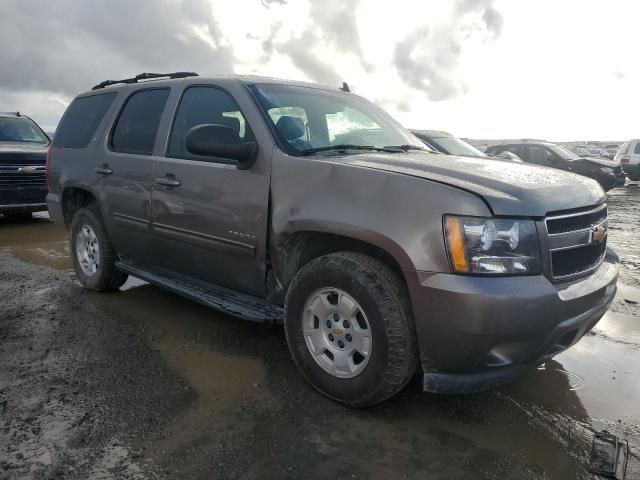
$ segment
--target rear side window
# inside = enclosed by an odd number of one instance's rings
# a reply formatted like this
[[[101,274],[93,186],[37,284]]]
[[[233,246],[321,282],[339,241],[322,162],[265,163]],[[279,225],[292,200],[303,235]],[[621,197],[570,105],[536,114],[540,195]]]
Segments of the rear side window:
[[[635,145],[633,154],[640,154],[640,142],[636,142]]]
[[[53,147],[66,148],[85,148],[89,143],[106,112],[113,102],[117,94],[116,92],[77,98],[71,103],[63,117],[56,131],[53,143]]]
[[[152,90],[144,90],[134,93],[129,97],[122,110],[113,129],[110,144],[112,150],[116,152],[146,155],[152,155],[158,129],[162,114],[170,92],[170,89],[154,89]]]

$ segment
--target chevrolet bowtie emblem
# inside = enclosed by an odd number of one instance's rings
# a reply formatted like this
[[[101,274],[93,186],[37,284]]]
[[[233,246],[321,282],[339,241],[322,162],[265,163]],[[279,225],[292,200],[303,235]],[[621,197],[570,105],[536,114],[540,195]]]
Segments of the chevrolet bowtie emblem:
[[[34,167],[28,166],[24,166],[26,167],[22,167],[18,168],[18,172],[21,173],[32,173],[35,171]]]
[[[594,227],[592,229],[592,243],[595,244],[599,244],[603,242],[606,238],[608,233],[608,229],[606,225],[600,225],[602,226]]]

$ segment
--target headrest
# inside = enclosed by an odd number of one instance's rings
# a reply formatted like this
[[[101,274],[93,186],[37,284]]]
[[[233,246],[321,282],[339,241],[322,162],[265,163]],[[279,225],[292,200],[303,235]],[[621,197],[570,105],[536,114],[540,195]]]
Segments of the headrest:
[[[298,138],[305,134],[305,126],[303,121],[299,117],[289,116],[283,116],[278,119],[276,126],[277,130],[283,135],[286,140],[293,140]]]

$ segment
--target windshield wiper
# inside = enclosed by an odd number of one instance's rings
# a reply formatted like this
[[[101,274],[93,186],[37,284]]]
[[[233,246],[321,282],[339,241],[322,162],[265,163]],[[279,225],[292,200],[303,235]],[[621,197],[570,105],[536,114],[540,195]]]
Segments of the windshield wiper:
[[[403,144],[405,145],[400,145],[386,146],[383,148],[398,149],[405,151],[412,150],[425,151],[430,152],[431,150],[419,146],[408,144]]]
[[[341,144],[329,146],[306,149],[301,152],[304,156],[326,151],[335,151],[358,150],[378,151],[383,152],[394,153],[398,153],[403,150],[398,147],[380,147],[363,145],[347,144]]]

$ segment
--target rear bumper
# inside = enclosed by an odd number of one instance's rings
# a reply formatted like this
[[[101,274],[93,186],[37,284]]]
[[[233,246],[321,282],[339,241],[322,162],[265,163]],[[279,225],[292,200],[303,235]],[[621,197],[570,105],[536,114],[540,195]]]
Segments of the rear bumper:
[[[64,218],[61,200],[60,196],[52,193],[48,193],[46,197],[46,203],[51,221],[60,225],[64,225]]]
[[[512,381],[574,344],[599,321],[615,296],[618,271],[617,258],[610,250],[600,268],[588,277],[561,285],[552,283],[542,276],[499,278],[486,278],[416,272],[418,281],[410,287],[423,369],[425,390],[440,393],[469,393],[489,389]]]

